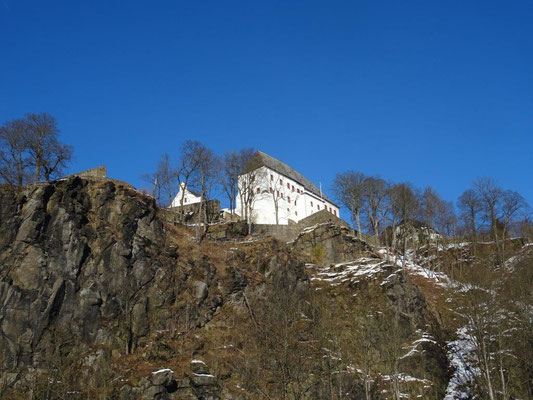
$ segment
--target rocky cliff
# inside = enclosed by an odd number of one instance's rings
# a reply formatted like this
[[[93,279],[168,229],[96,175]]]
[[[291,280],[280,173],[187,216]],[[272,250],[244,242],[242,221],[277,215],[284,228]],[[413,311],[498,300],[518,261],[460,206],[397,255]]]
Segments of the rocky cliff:
[[[427,307],[422,291],[398,267],[387,264],[366,244],[358,241],[342,229],[327,225],[303,233],[294,243],[287,244],[271,239],[237,242],[197,241],[195,232],[176,225],[147,198],[127,184],[106,179],[72,177],[64,180],[20,189],[3,186],[0,191],[0,392],[6,398],[162,398],[188,399],[331,398],[332,386],[343,388],[350,399],[372,393],[374,398],[390,398],[395,390],[430,399],[441,397],[448,372],[437,321]],[[378,265],[375,273],[358,275],[369,263]],[[331,265],[352,260],[351,264]]]

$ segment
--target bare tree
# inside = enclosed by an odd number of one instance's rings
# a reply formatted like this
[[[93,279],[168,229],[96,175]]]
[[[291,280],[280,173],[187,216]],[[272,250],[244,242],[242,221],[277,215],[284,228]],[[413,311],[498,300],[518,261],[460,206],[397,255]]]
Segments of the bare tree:
[[[59,131],[55,117],[47,113],[42,113],[38,114],[28,114],[26,117],[29,133],[27,136],[27,147],[31,164],[35,169],[35,181],[39,181],[43,175],[47,181],[54,175],[58,175],[71,159],[73,150],[71,146],[61,144],[58,140]]]
[[[501,203],[503,191],[497,184],[493,178],[483,177],[477,179],[474,183],[474,187],[481,201],[483,212],[486,220],[490,225],[495,242],[498,249],[500,248],[499,244],[498,229],[498,210]]]
[[[70,160],[72,159],[73,147],[69,145],[63,145],[56,141],[46,147],[42,165],[44,179],[48,182],[51,178],[60,176]]]
[[[197,155],[202,152],[203,145],[199,141],[193,140],[186,140],[182,145],[180,150],[179,165],[177,170],[179,183],[186,189],[189,183],[195,179],[199,169],[199,165],[201,158]],[[185,196],[185,190],[182,190],[179,206],[182,208],[180,213],[182,221],[184,217],[184,210],[183,208]]]
[[[200,194],[200,199],[198,215],[199,220],[199,224],[203,224],[205,234],[208,223],[208,218],[207,201],[211,192],[218,180],[218,175],[220,168],[220,162],[217,156],[212,150],[201,144],[198,144],[190,154],[192,164],[196,166],[197,169],[195,174],[193,175],[192,186],[197,188]],[[197,225],[197,238],[199,238],[199,225]]]
[[[358,232],[358,238],[362,240],[361,215],[364,204],[364,192],[363,188],[366,177],[363,173],[352,171],[352,170],[337,174],[334,180],[333,189],[336,196],[343,206],[350,210],[350,214],[352,219],[352,223]]]
[[[248,231],[250,234],[253,220],[253,213],[255,202],[259,197],[264,195],[260,187],[266,187],[267,177],[265,169],[258,163],[259,159],[257,155],[253,155],[244,165],[244,168],[238,178],[238,194],[241,207],[240,214],[247,221],[248,227]]]
[[[378,177],[369,177],[365,179],[363,186],[363,192],[367,217],[368,217],[370,225],[373,231],[377,243],[380,244],[379,235],[379,229],[381,221],[382,220],[385,208],[385,204],[388,193],[387,183],[382,179]]]
[[[72,147],[59,142],[58,137],[59,132],[55,118],[51,115],[46,113],[39,114],[29,114],[23,119],[18,119],[6,122],[0,129],[0,178],[9,184],[20,185],[32,180],[28,168],[34,167],[34,180],[39,181],[42,177],[47,181],[56,176],[60,175],[71,159],[73,151]]]
[[[441,234],[450,237],[454,237],[456,233],[456,226],[457,220],[455,211],[453,203],[445,200],[441,200],[438,204],[435,225],[437,229]]]
[[[222,163],[221,180],[222,188],[228,197],[230,210],[232,215],[234,215],[236,198],[237,198],[239,190],[239,176],[243,171],[252,158],[255,152],[252,148],[245,148],[238,151],[225,152]]]
[[[438,193],[431,187],[427,186],[421,194],[419,200],[419,209],[420,217],[425,224],[429,227],[436,228],[437,223],[436,223],[439,213],[439,209],[441,205],[442,200]]]
[[[270,181],[270,194],[273,200],[275,212],[275,216],[276,224],[277,226],[279,223],[279,204],[281,199],[284,199],[284,188],[282,184],[282,179],[280,175],[276,175],[278,176],[273,179],[275,180]]]
[[[502,220],[503,224],[502,241],[502,253],[504,252],[505,246],[505,239],[507,234],[509,230],[510,225],[514,218],[518,215],[520,211],[525,210],[528,206],[528,205],[524,198],[518,193],[514,191],[508,190],[503,192],[502,196],[501,213]]]
[[[157,166],[156,171],[152,173],[143,175],[142,179],[153,185],[153,189],[152,196],[164,206],[170,205],[178,190],[179,185],[178,170],[173,167],[168,153],[162,154]]]
[[[391,246],[395,249],[397,238],[396,226],[399,221],[406,222],[412,218],[418,207],[417,197],[411,183],[401,183],[393,185],[389,189],[389,201],[391,221]],[[405,241],[407,235],[403,235],[404,239],[403,248],[405,253],[406,245]]]
[[[481,209],[481,201],[477,192],[472,189],[468,189],[459,197],[458,202],[458,207],[469,228],[471,234],[475,242],[477,236],[477,223]]]
[[[0,129],[0,178],[5,182],[11,185],[15,185],[22,186],[27,180],[27,169],[29,165],[29,161],[27,151],[27,143],[28,127],[26,121],[22,119],[16,119],[5,123]]]

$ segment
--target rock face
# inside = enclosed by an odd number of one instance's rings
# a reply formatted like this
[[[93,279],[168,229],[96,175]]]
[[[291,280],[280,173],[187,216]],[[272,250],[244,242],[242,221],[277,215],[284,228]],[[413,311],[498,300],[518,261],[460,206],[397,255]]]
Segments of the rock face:
[[[368,255],[373,253],[371,246],[355,237],[352,230],[345,226],[331,223],[323,223],[308,228],[302,231],[296,239],[290,244],[292,249],[304,256],[308,262],[325,264],[347,262],[345,261],[353,260],[363,255]]]
[[[361,346],[368,348],[364,341],[373,342],[382,354],[396,354],[395,362],[404,375],[413,377],[404,389],[413,398],[429,398],[433,395],[440,399],[444,396],[444,391],[449,376],[446,367],[446,353],[443,349],[443,338],[435,317],[429,310],[425,298],[420,290],[403,270],[381,258],[364,256],[349,262],[321,267],[308,268],[313,284],[324,298],[323,304],[330,304],[328,315],[332,318],[333,323],[339,321],[355,333],[359,328],[363,333]],[[339,299],[343,299],[344,308],[338,309]],[[415,377],[431,377],[428,381]]]
[[[55,185],[49,184],[35,186],[25,192],[2,191],[0,201],[1,206],[0,245],[0,301],[2,305],[1,346],[9,352],[9,358],[25,364],[40,364],[41,352],[52,339],[51,333],[69,336],[87,343],[104,344],[114,343],[129,351],[134,349],[139,338],[144,336],[152,329],[154,311],[168,300],[161,290],[165,285],[165,273],[160,260],[172,258],[159,255],[165,247],[162,225],[155,217],[154,205],[145,199],[140,199],[133,190],[125,186],[119,187],[111,181],[104,181],[88,185],[88,181],[75,177]]]
[[[410,220],[406,221],[402,221],[396,228],[396,242],[403,245],[404,242],[407,248],[415,248],[425,244],[437,242],[443,238],[435,229],[422,222],[415,220]],[[387,241],[392,241],[392,231],[389,226],[382,234],[383,239]]]
[[[221,303],[220,293],[208,289],[214,273],[213,266],[201,258],[178,260],[177,245],[167,239],[152,200],[141,195],[128,185],[109,180],[89,180],[74,176],[56,183],[36,185],[22,191],[4,187],[0,193],[0,347],[3,356],[0,360],[8,368],[46,368],[51,350],[59,343],[81,344],[83,349],[95,345],[107,346],[126,354],[132,353],[149,334],[184,321],[191,327],[204,325]]]
[[[351,235],[348,228],[327,223],[306,230],[289,245],[269,238],[243,243],[197,241],[193,232],[168,222],[150,198],[142,195],[129,185],[108,179],[73,176],[53,183],[35,185],[22,190],[0,187],[0,399],[8,389],[7,398],[70,398],[72,393],[84,393],[80,398],[165,399],[251,399],[258,384],[264,384],[272,399],[279,397],[275,354],[259,350],[269,340],[254,342],[267,324],[275,334],[280,324],[272,315],[298,327],[302,318],[308,318],[298,307],[323,308],[343,310],[347,303],[361,310],[351,318],[354,328],[374,305],[363,300],[383,299],[384,307],[397,310],[396,315],[409,315],[401,325],[402,336],[410,340],[417,337],[415,332],[431,322],[423,298],[408,278],[383,266],[383,282],[341,284],[339,293],[323,288],[323,304],[312,304],[314,289],[303,263],[315,259],[324,265],[373,256],[373,248]],[[431,357],[421,356],[417,364],[430,365],[426,376],[440,378],[446,369]],[[325,338],[323,334],[307,330],[294,337],[295,346],[317,341],[309,335]],[[266,295],[294,312],[294,318],[286,320],[284,312],[265,302]],[[321,372],[323,347],[318,346],[314,354],[318,367],[306,376]],[[262,366],[270,367],[270,381],[263,377]],[[247,362],[257,367],[253,376],[248,373]],[[341,314],[336,321],[343,330],[344,318]],[[289,299],[284,297],[285,292],[293,293]],[[268,364],[260,364],[263,357]]]
[[[121,397],[125,399],[139,398],[149,400],[155,399],[160,400],[194,400],[198,399],[209,400],[220,400],[220,388],[215,377],[209,373],[207,366],[202,362],[201,372],[198,373],[199,363],[194,361],[190,365],[190,371],[185,374],[180,378],[176,378],[174,371],[170,369],[163,369],[152,372],[149,378],[143,378],[140,382],[139,386],[133,388],[129,386],[122,388]]]

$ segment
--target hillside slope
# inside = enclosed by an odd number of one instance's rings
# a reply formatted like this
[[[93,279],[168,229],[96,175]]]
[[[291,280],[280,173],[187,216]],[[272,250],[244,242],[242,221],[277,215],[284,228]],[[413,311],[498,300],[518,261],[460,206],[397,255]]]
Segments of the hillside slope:
[[[405,398],[443,399],[450,374],[440,319],[414,280],[397,265],[386,261],[383,255],[331,225],[322,225],[303,233],[294,243],[286,244],[270,239],[235,242],[196,241],[194,232],[173,223],[164,212],[130,186],[113,180],[70,178],[21,190],[5,187],[0,192],[0,363],[2,372],[0,392],[6,398],[108,398],[240,399]]]

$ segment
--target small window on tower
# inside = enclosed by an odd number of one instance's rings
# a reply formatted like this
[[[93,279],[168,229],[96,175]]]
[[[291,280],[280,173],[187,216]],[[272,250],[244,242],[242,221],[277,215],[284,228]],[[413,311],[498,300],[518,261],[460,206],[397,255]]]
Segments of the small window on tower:
[[[281,178],[280,180],[280,186],[284,185],[283,184],[283,180]]]
[[[296,217],[298,214],[296,210],[295,213]]]
[[[317,209],[320,210],[320,206],[321,205],[317,204]]]
[[[272,195],[274,192],[271,186],[269,189],[269,190]]]
[[[336,210],[333,210],[335,216],[337,216],[337,214]]]
[[[310,205],[311,203],[311,207],[313,207],[313,202],[311,200]]]
[[[260,188],[258,187],[256,191],[257,191],[257,194],[260,194]]]
[[[287,198],[288,203],[289,202],[290,203],[291,202],[290,197],[289,195]]]
[[[292,186],[292,192],[296,191],[295,190],[295,188],[293,184]]]
[[[290,189],[290,184],[291,183],[287,182],[287,188]]]

